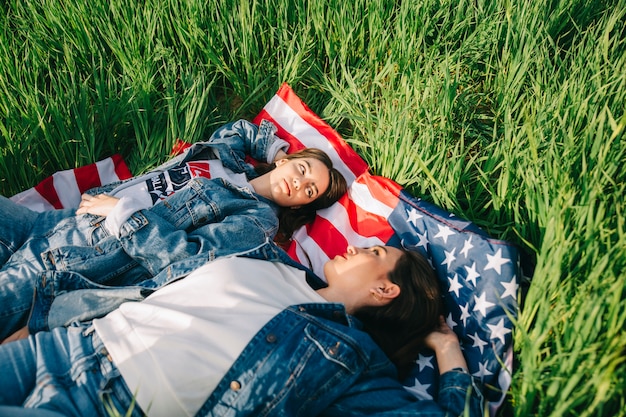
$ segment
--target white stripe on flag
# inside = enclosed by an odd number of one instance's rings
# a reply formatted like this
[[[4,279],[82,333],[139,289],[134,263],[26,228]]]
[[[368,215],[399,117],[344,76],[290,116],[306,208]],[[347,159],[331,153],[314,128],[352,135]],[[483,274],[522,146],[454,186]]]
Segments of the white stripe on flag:
[[[53,206],[33,187],[17,194],[9,198],[16,203],[24,206],[34,211],[38,212],[42,212],[50,210],[54,210],[54,206]]]
[[[73,170],[66,170],[53,174],[53,184],[63,208],[77,208],[81,200],[81,194]]]
[[[115,170],[115,165],[113,160],[114,159],[110,157],[103,160],[96,162],[97,169],[100,180],[100,184],[103,185],[118,181],[119,178]]]
[[[305,226],[296,231],[293,236],[295,242],[297,240],[296,251],[297,256],[301,263],[308,266],[318,276],[325,280],[325,276],[323,272],[323,267],[329,259],[325,252],[321,248],[316,241],[307,235]]]
[[[352,184],[349,190],[349,196],[352,201],[364,210],[371,212],[386,219],[388,219],[394,209],[391,207],[383,203],[372,195],[367,185],[356,182]]]

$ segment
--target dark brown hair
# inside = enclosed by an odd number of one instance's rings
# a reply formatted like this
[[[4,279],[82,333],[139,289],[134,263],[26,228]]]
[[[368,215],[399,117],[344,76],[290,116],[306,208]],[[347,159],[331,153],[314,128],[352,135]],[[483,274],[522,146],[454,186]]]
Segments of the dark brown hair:
[[[414,251],[405,250],[388,277],[392,282],[400,287],[400,295],[384,306],[380,307],[367,307],[359,310],[355,315],[364,325],[365,329],[382,349],[396,366],[400,378],[404,378],[414,364],[420,350],[424,345],[424,338],[431,332],[437,328],[443,309],[443,303],[439,283],[434,271],[426,259],[420,254]]]
[[[279,243],[284,244],[290,239],[294,231],[304,225],[313,221],[317,210],[329,207],[339,199],[347,190],[347,182],[340,172],[333,167],[332,161],[324,151],[316,148],[306,148],[296,152],[285,156],[284,158],[289,160],[293,159],[312,158],[320,161],[329,169],[329,185],[325,192],[309,204],[304,205],[298,208],[280,207],[279,212],[279,230],[276,240]],[[277,166],[274,162],[270,164],[258,164],[255,168],[255,170],[260,176],[272,170]]]

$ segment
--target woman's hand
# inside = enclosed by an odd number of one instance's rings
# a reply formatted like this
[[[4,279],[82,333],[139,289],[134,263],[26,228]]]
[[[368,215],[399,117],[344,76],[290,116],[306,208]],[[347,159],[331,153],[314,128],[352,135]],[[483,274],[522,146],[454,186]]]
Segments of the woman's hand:
[[[9,336],[0,343],[0,344],[4,344],[26,338],[29,336],[28,326],[25,326]]]
[[[467,364],[461,350],[459,340],[457,336],[447,324],[441,315],[440,320],[439,328],[429,334],[425,339],[426,346],[435,351],[440,374],[442,374],[454,368],[461,368],[467,371]]]
[[[82,194],[81,201],[75,214],[84,214],[86,213],[103,216],[107,216],[117,204],[119,200],[118,198],[102,194],[94,196],[86,194]]]

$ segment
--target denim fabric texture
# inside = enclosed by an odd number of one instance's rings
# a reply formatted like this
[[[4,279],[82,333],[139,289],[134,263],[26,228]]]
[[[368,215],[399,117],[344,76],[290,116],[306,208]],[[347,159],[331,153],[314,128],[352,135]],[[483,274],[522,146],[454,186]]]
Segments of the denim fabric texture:
[[[273,318],[250,342],[196,416],[319,416],[335,416],[339,417],[368,415],[385,416],[429,416],[462,415],[467,405],[470,416],[482,416],[483,399],[480,389],[469,374],[461,372],[448,372],[441,376],[438,402],[419,400],[398,382],[395,367],[367,334],[360,329],[360,323],[346,313],[343,304],[306,304],[290,307]]]
[[[28,409],[42,409],[68,417],[94,416],[98,415],[107,416],[105,406],[118,410],[122,416],[131,408],[133,398],[104,346],[91,326],[58,328],[50,332],[42,332],[25,339],[0,346],[0,406],[19,406]],[[144,415],[136,407],[130,415],[135,416]],[[27,415],[37,416],[36,411]]]
[[[217,257],[255,252],[271,242],[278,228],[277,208],[272,202],[244,188],[235,186],[219,178],[209,179],[193,178],[185,187],[150,209],[140,210],[130,217],[122,227],[120,239],[109,234],[102,224],[102,217],[88,214],[75,216],[72,210],[33,213],[4,198],[0,199],[0,256],[7,258],[0,270],[0,341],[28,323],[31,332],[68,324],[77,319],[88,319],[100,316],[114,308],[125,299],[135,299],[142,288],[154,289],[185,276],[194,269]],[[252,178],[256,176],[252,167],[244,161],[247,154],[260,161],[274,160],[275,152],[285,144],[274,135],[275,127],[265,120],[260,126],[242,120],[225,125],[217,130],[208,141],[194,144],[185,152],[151,172],[159,172],[196,157],[215,158],[217,154],[225,167]],[[114,288],[118,295],[122,287],[135,287],[130,298],[118,298],[119,302],[83,303],[80,307],[97,306],[97,311],[78,311],[72,306],[65,315],[64,308],[73,303],[77,307],[86,290],[95,289],[100,294],[108,288]],[[146,180],[144,175],[129,180],[92,190],[90,194],[111,193],[130,184]],[[66,294],[54,317],[54,322],[49,324],[48,317],[56,296]],[[66,293],[75,291],[77,296],[69,297]],[[88,299],[93,300],[94,293],[87,293]],[[13,226],[21,220],[19,229]]]
[[[429,416],[462,415],[467,406],[470,416],[482,416],[483,402],[481,392],[469,374],[455,370],[441,375],[438,401],[420,400],[405,390],[398,381],[393,365],[367,334],[360,330],[358,321],[347,315],[342,304],[305,304],[287,308],[272,319],[256,334],[212,393],[207,392],[207,400],[196,416],[354,416],[365,415],[388,416]],[[70,328],[41,333],[19,343],[0,346],[0,371],[2,375],[0,405],[14,405],[27,397],[25,393],[36,385],[36,391],[29,396],[25,405],[63,411],[70,403],[77,404],[83,413],[70,415],[102,415],[100,399],[104,392],[113,403],[122,408],[130,406],[128,389],[117,373],[117,367],[106,358],[106,347],[100,345],[97,336],[90,333],[88,328]],[[60,373],[64,375],[62,386],[56,382]],[[12,363],[18,363],[17,369],[9,369]],[[24,383],[16,380],[28,375]]]

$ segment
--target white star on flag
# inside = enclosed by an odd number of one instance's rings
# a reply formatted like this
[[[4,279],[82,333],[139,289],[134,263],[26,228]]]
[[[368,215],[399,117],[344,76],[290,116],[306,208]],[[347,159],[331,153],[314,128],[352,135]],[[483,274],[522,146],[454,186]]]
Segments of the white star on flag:
[[[407,386],[406,389],[415,395],[418,399],[427,400],[431,400],[432,397],[427,391],[431,384],[422,384],[416,377],[414,386]]]
[[[417,226],[417,220],[422,218],[423,216],[414,208],[409,209],[411,210],[407,210],[407,216],[408,214],[407,222],[411,222],[416,228]]]
[[[500,282],[500,283],[505,289],[504,293],[502,294],[502,298],[507,298],[505,297],[510,296],[514,299],[517,300],[517,291],[519,287],[519,286],[516,281],[516,276],[513,276],[513,279],[509,282]]]
[[[501,274],[501,266],[512,261],[509,259],[502,258],[502,250],[503,249],[499,248],[495,255],[487,254],[488,263],[484,270],[493,269],[499,274]]]
[[[493,339],[498,338],[504,345],[505,341],[505,335],[512,332],[512,330],[505,327],[504,320],[502,317],[497,324],[493,325],[489,324],[487,325],[491,331],[491,337],[489,338]]]
[[[452,248],[452,250],[450,251],[445,251],[444,249],[445,256],[446,254],[445,260],[440,264],[443,265],[444,265],[444,263],[449,270],[450,266],[452,263],[456,258],[455,254],[456,248]]]
[[[433,356],[428,356],[422,355],[420,352],[418,360],[416,362],[419,367],[420,372],[421,371],[426,368],[429,367],[433,369],[435,368],[432,364],[432,362]]]
[[[467,269],[468,276],[467,274],[466,280],[472,282],[473,285],[476,286],[476,279],[480,277],[480,274],[477,272],[476,267],[476,262],[474,262],[471,267],[465,266],[466,271]]]
[[[469,308],[468,304],[463,305],[459,305],[460,308],[462,313],[460,318],[463,322],[463,326],[466,326],[466,320],[471,317],[471,313],[470,315],[468,311],[469,309]]]
[[[473,347],[478,347],[482,355],[483,351],[483,347],[487,345],[488,343],[484,341],[479,337],[477,333],[473,334],[475,335],[468,334],[468,337],[472,339],[474,343],[473,342]]]
[[[484,292],[478,297],[474,296],[475,301],[476,303],[473,309],[473,311],[480,311],[483,317],[486,317],[486,310],[492,307],[496,304],[490,302],[486,300],[486,293]]]
[[[468,236],[470,237],[464,242],[464,246],[460,253],[465,255],[465,258],[467,258],[469,254],[469,252],[474,246],[471,244],[472,236]]]
[[[453,278],[448,277],[450,284],[448,292],[454,292],[457,298],[459,297],[459,289],[463,288],[463,287],[459,282],[458,278],[458,274],[455,273]]]
[[[447,244],[447,238],[455,233],[454,232],[454,231],[447,226],[437,225],[439,230],[439,232],[433,237],[438,238],[442,238],[445,244],[446,242]]]
[[[484,376],[493,375],[493,373],[487,369],[487,366],[481,362],[479,362],[478,365],[479,365],[479,369],[476,373],[472,374],[475,377],[481,378],[481,380]]]
[[[447,317],[446,318],[446,322],[448,326],[452,329],[457,326],[457,323],[453,320],[452,313],[449,313]]]
[[[417,243],[416,247],[422,247],[426,250],[428,246],[427,231],[425,231],[424,234],[419,234],[421,233],[416,232],[416,236],[419,238],[419,242]]]

